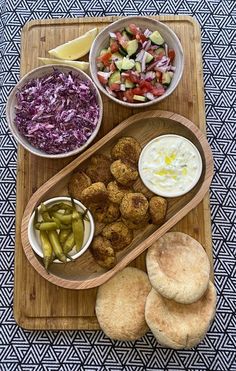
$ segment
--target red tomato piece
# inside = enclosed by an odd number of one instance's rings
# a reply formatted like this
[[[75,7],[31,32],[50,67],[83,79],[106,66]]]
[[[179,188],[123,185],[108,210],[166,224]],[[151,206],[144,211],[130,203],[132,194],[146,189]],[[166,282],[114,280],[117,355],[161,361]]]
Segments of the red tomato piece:
[[[139,32],[136,34],[136,39],[140,42],[142,43],[146,41],[147,39],[145,35]]]
[[[160,96],[164,94],[165,93],[165,89],[161,86],[159,87],[153,87],[151,92],[153,92],[151,93],[155,96]]]
[[[155,54],[155,61],[161,60],[162,58],[165,54],[164,52],[159,52],[161,53]]]
[[[124,96],[127,100],[128,102],[132,103],[133,101],[133,94],[134,96],[132,89],[129,89],[124,92]]]
[[[125,49],[127,48],[127,45],[128,41],[122,36],[120,32],[116,32],[117,39],[120,45]]]
[[[174,62],[173,61],[175,57],[175,51],[173,49],[169,49],[168,54],[169,59],[170,57],[170,62]]]
[[[101,62],[105,65],[103,66],[108,66],[110,65],[110,61],[112,56],[112,54],[108,52],[109,53],[106,53],[98,57],[97,60],[99,62]]]
[[[119,50],[119,46],[117,42],[117,40],[116,42],[115,40],[111,42],[110,45],[111,53],[115,53]]]
[[[132,71],[129,72],[129,77],[130,81],[134,83],[138,83],[140,79],[139,76],[139,75]]]
[[[102,76],[99,74],[97,74],[98,79],[99,81],[102,85],[106,85],[108,81],[108,79],[103,76]]]
[[[137,88],[133,88],[132,91],[134,95],[143,95],[143,92],[141,88],[139,87],[135,87]]]
[[[119,91],[120,89],[120,84],[116,83],[113,83],[110,85],[109,86],[112,91]]]
[[[116,66],[114,62],[112,62],[109,67],[110,71],[112,72],[116,71]]]
[[[134,24],[130,24],[129,27],[130,32],[134,35],[135,35],[139,32],[139,28]]]
[[[156,78],[158,82],[161,82],[162,80],[162,73],[160,71],[156,71]]]

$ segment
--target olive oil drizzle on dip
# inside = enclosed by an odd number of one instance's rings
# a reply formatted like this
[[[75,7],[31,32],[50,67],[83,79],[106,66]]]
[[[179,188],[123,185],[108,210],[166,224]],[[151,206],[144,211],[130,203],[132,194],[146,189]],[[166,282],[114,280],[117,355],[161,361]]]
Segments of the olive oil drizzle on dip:
[[[182,195],[186,193],[192,189],[198,181],[201,175],[202,169],[202,160],[199,152],[192,142],[185,138],[174,134],[169,134],[158,137],[148,143],[142,152],[139,161],[139,167],[140,175],[145,185],[153,192],[161,196],[170,197],[174,197]]]

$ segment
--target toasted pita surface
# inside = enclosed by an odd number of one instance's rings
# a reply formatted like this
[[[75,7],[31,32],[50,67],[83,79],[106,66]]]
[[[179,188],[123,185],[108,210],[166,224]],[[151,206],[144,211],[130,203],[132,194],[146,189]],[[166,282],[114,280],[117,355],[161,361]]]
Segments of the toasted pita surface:
[[[216,299],[216,291],[214,285],[209,281],[209,285],[204,295],[197,302],[190,304],[182,304],[165,298],[152,289],[147,298],[145,310],[145,317],[147,323],[157,340],[161,345],[175,349],[187,349],[196,346],[204,337],[215,315]]]
[[[210,265],[208,257],[204,249],[199,242],[184,233],[178,232],[169,232],[162,237],[149,248],[147,253],[146,260],[147,270],[150,281],[154,289],[166,298],[175,300],[177,302],[187,304],[197,301],[204,293],[208,287],[210,272]]]
[[[140,338],[149,330],[145,320],[145,305],[147,296],[152,288],[146,273],[136,268],[130,267],[126,267],[123,271],[119,272],[106,283],[99,287],[97,295],[96,304],[95,308],[98,321],[102,329],[108,337],[117,340],[135,340]]]

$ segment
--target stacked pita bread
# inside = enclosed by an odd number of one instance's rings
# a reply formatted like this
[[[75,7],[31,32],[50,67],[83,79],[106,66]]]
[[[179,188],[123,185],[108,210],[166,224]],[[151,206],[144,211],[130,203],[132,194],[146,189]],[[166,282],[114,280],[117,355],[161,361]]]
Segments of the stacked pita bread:
[[[214,317],[216,302],[216,292],[213,284],[209,281],[210,269],[209,261],[204,249],[197,241],[185,234],[177,232],[170,232],[161,238],[149,248],[146,259],[148,275],[144,272],[136,268],[128,267],[118,273],[107,282],[99,287],[95,307],[97,318],[102,329],[108,337],[117,340],[137,340],[147,332],[149,327],[159,343],[165,346],[176,349],[190,348],[198,344],[204,337]]]
[[[170,232],[165,235],[150,247],[147,254],[146,261],[148,275],[153,288],[147,297],[145,309],[145,318],[148,325],[159,343],[165,346],[177,349],[190,348],[197,345],[204,337],[215,315],[216,297],[216,292],[213,284],[209,281],[210,271],[210,264],[206,253],[202,246],[195,240],[186,234],[178,232]]]

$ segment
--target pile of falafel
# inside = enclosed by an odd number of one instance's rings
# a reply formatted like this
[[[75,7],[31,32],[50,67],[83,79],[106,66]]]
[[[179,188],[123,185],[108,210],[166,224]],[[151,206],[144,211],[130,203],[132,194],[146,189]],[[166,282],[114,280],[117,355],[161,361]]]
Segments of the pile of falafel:
[[[134,137],[121,137],[111,150],[111,158],[103,154],[96,154],[92,156],[88,165],[85,170],[74,173],[71,178],[68,185],[68,192],[74,198],[79,200],[92,212],[95,222],[95,236],[89,249],[98,265],[106,269],[110,269],[116,265],[116,252],[121,251],[131,243],[133,239],[135,230],[143,229],[149,224],[161,225],[165,219],[167,208],[167,203],[166,199],[155,195],[142,183],[137,169],[139,157],[142,149],[140,144]]]

